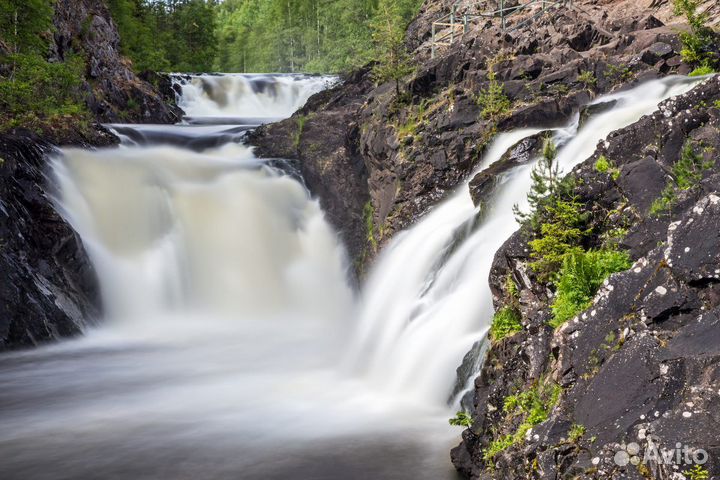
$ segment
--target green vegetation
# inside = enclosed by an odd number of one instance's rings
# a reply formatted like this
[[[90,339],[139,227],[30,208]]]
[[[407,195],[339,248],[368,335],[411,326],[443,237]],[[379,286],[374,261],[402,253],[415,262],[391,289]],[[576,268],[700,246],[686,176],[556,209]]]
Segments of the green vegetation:
[[[652,204],[649,211],[650,215],[657,216],[663,213],[670,211],[676,200],[678,191],[686,191],[696,186],[703,177],[703,172],[713,166],[713,161],[705,161],[702,155],[696,152],[696,148],[693,141],[689,141],[684,144],[679,160],[674,165],[672,169],[672,177],[668,182],[660,197],[655,200]]]
[[[699,465],[695,465],[694,467],[690,469],[685,471],[684,474],[689,480],[706,480],[710,479],[708,470]]]
[[[468,413],[461,411],[457,412],[455,417],[449,419],[449,424],[453,426],[459,426],[467,428],[471,427],[473,423],[472,417]]]
[[[549,324],[557,328],[591,305],[593,297],[606,278],[613,273],[629,269],[632,264],[628,252],[605,250],[590,251],[586,252],[580,249],[574,249],[563,257],[563,264],[555,282],[557,290],[555,300],[552,305],[553,317]]]
[[[597,83],[597,79],[591,71],[582,71],[579,75],[577,80],[588,88],[592,87]]]
[[[505,306],[498,310],[494,315],[490,329],[490,338],[494,341],[499,341],[508,336],[510,336],[522,330],[522,326],[520,313],[516,309],[511,306]]]
[[[530,212],[522,212],[516,204],[513,210],[518,222],[522,224],[529,225],[534,230],[539,229],[540,223],[540,215],[545,206],[553,202],[555,197],[559,190],[560,184],[559,168],[556,163],[557,149],[552,139],[548,137],[544,139],[543,150],[543,156],[533,168],[531,173],[532,181],[532,185],[528,197]]]
[[[214,60],[218,51],[215,33],[217,26],[217,10],[222,4],[215,0],[108,0],[107,2],[120,33],[122,52],[132,60],[136,70],[199,72],[212,70]]]
[[[701,5],[701,0],[674,0],[673,4],[674,8],[674,13],[685,17],[690,28],[690,31],[684,31],[679,34],[683,47],[681,54],[683,61],[692,64],[696,64],[713,70],[712,67],[717,65],[719,60],[717,51],[714,45],[715,41],[715,35],[712,29],[708,25],[709,17],[707,12],[699,13],[697,8]]]
[[[375,210],[371,200],[368,200],[363,209],[363,217],[365,222],[366,230],[366,240],[369,242],[373,249],[373,252],[377,250],[378,245],[375,233],[375,225],[374,220]]]
[[[299,146],[307,119],[307,116],[303,115],[299,115],[296,119],[296,130],[293,136],[293,144],[296,150]]]
[[[0,57],[0,131],[20,126],[39,129],[62,117],[82,126],[88,118],[81,86],[85,67],[84,59],[73,51],[65,52],[65,62],[48,62],[46,58],[51,37],[53,9],[48,1],[38,0],[0,0],[0,30],[2,38],[10,53]]]
[[[568,435],[568,441],[572,443],[576,443],[585,435],[586,429],[583,425],[575,424],[570,428]]]
[[[504,401],[503,412],[510,417],[522,417],[522,421],[514,433],[498,436],[488,447],[484,452],[483,458],[488,463],[499,453],[514,445],[522,444],[525,440],[527,432],[533,427],[547,420],[553,408],[557,405],[562,389],[556,384],[540,380],[529,389],[507,397]]]
[[[709,75],[716,73],[714,69],[708,65],[703,65],[693,70],[693,71],[688,75],[692,77]]]
[[[487,75],[489,82],[488,86],[480,91],[476,98],[477,103],[481,108],[481,115],[483,119],[490,120],[494,120],[507,114],[512,106],[511,102],[505,94],[503,84],[497,81],[495,72],[490,64]]]
[[[346,71],[378,59],[384,64],[375,71],[379,79],[394,79],[407,69],[405,53],[397,41],[422,4],[421,0],[226,0],[216,5],[218,54],[214,66],[217,70],[243,72],[277,71],[282,72],[319,72],[324,73]]]
[[[602,154],[598,159],[595,164],[595,169],[600,173],[609,173],[614,180],[618,179],[620,174],[620,170],[609,160]]]
[[[539,229],[541,235],[529,242],[532,260],[531,267],[538,275],[538,279],[543,282],[552,281],[555,273],[559,269],[568,253],[572,252],[578,249],[581,242],[588,233],[585,228],[586,216],[582,212],[582,205],[574,200],[557,200],[554,204],[546,205],[544,213],[544,220]]]

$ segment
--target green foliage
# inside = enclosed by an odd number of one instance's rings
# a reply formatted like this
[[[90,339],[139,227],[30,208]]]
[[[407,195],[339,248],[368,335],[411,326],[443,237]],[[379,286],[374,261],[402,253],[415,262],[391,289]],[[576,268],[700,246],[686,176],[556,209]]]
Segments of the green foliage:
[[[691,77],[710,75],[716,73],[714,69],[710,66],[706,64],[699,67],[693,70],[689,75]]]
[[[552,205],[547,205],[544,213],[545,221],[540,227],[540,236],[529,242],[532,260],[531,267],[538,275],[538,279],[542,282],[553,281],[553,275],[563,263],[566,254],[579,248],[580,243],[587,233],[584,227],[587,220],[582,211],[582,205],[574,200],[558,200]]]
[[[380,0],[374,19],[371,23],[372,33],[372,38],[378,60],[373,69],[374,78],[379,84],[388,81],[395,81],[396,93],[400,96],[400,79],[413,72],[412,60],[405,46],[405,28],[406,24],[403,19],[401,6],[394,0]]]
[[[514,308],[510,306],[505,306],[498,310],[494,315],[490,329],[490,338],[494,341],[499,341],[508,336],[510,336],[522,330],[522,326],[520,313]]]
[[[656,216],[669,211],[675,203],[678,191],[683,191],[688,190],[694,187],[702,180],[704,171],[713,167],[713,161],[705,161],[702,155],[696,152],[694,143],[690,140],[684,144],[679,160],[673,165],[672,172],[672,178],[669,180],[660,197],[653,202],[649,211],[649,215]]]
[[[578,81],[583,84],[588,88],[593,86],[597,83],[597,79],[591,71],[582,71],[578,77]]]
[[[457,412],[455,417],[449,419],[449,424],[453,426],[459,426],[467,428],[471,427],[473,423],[472,417],[468,413],[461,411]]]
[[[533,427],[547,420],[553,408],[557,405],[562,389],[556,384],[540,380],[531,388],[505,398],[503,410],[509,417],[524,417],[514,433],[500,436],[493,441],[483,453],[484,461],[490,461],[499,453],[514,445],[518,445],[524,442],[527,432]]]
[[[577,424],[573,424],[568,434],[568,441],[572,443],[577,443],[584,435],[587,429],[582,425]]]
[[[48,50],[48,44],[51,37],[53,11],[51,2],[47,0],[0,0],[0,39],[6,43],[12,54],[25,54],[36,53],[44,56]]]
[[[710,68],[718,62],[718,54],[715,50],[714,45],[714,33],[708,25],[709,17],[707,12],[699,13],[697,8],[701,5],[701,0],[673,0],[674,13],[685,17],[690,28],[689,32],[684,31],[679,34],[683,47],[681,54],[683,61],[693,64],[699,64]]]
[[[22,126],[39,126],[60,117],[70,116],[77,117],[86,117],[87,113],[81,88],[85,66],[84,61],[79,55],[66,55],[66,62],[49,63],[37,54],[14,54],[3,59],[3,63],[9,66],[10,72],[8,76],[0,76],[0,110],[1,130]]]
[[[602,173],[609,173],[614,180],[618,179],[620,174],[620,170],[614,166],[615,165],[602,154],[598,159],[595,164],[595,168],[597,172]]]
[[[215,60],[215,68],[224,71],[249,72],[294,72],[298,71],[328,73],[347,71],[377,59],[386,61],[385,52],[390,45],[399,55],[389,60],[392,68],[381,67],[376,73],[380,77],[390,79],[402,76],[405,65],[402,51],[396,41],[398,30],[403,32],[422,4],[422,0],[225,0],[216,6],[218,54]],[[383,39],[377,37],[388,32],[381,24],[383,18],[390,18],[392,33]],[[387,31],[378,34],[378,29]]]
[[[378,246],[376,237],[375,232],[375,227],[374,218],[375,212],[371,199],[364,205],[363,212],[363,217],[365,222],[366,230],[366,239],[370,244],[375,252]]]
[[[562,190],[561,185],[561,180],[559,174],[559,168],[556,162],[557,153],[557,149],[552,139],[549,137],[544,140],[542,157],[533,168],[531,174],[532,183],[530,192],[528,194],[528,200],[530,208],[530,212],[522,212],[519,208],[517,204],[513,207],[513,211],[518,222],[522,224],[528,225],[534,230],[540,229],[542,213],[546,206],[553,203],[556,199],[556,195]]]
[[[216,13],[219,3],[215,0],[177,0],[163,1],[141,0],[108,0],[108,6],[117,25],[121,38],[121,48],[123,53],[131,58],[136,70],[200,72],[211,70],[217,51],[217,42],[215,37],[216,23]]]
[[[307,119],[306,115],[299,115],[296,119],[296,130],[293,136],[293,144],[296,150],[298,149],[300,144],[301,139]]]
[[[483,119],[490,120],[494,120],[507,114],[512,106],[511,102],[505,94],[503,85],[496,78],[491,65],[488,72],[488,77],[489,83],[487,87],[482,89],[476,98],[477,103],[481,108],[481,115]]]
[[[592,299],[606,278],[613,273],[625,270],[631,267],[631,261],[627,252],[606,250],[586,251],[575,249],[564,255],[562,267],[556,281],[556,298],[552,305],[553,317],[549,325],[557,328],[591,305]]]
[[[716,100],[713,104],[714,108],[720,109],[720,100]]]
[[[685,477],[689,480],[709,480],[709,471],[700,465],[695,465],[694,467],[684,472]]]

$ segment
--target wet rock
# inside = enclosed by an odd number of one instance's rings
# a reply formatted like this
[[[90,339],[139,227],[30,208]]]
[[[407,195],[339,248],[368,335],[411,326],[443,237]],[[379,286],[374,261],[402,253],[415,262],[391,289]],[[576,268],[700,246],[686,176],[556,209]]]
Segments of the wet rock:
[[[5,277],[0,284],[0,349],[26,347],[68,336],[76,335],[97,318],[101,307],[97,278],[79,237],[57,212],[48,193],[48,166],[46,160],[54,147],[30,132],[0,135],[0,269]]]

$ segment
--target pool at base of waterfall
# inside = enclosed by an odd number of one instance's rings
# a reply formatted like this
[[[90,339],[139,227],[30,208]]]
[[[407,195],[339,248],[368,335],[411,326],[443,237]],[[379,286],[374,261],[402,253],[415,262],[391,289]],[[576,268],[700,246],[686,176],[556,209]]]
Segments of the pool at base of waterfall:
[[[276,480],[457,479],[448,457],[462,430],[447,423],[461,405],[472,404],[472,380],[482,361],[481,354],[462,379],[455,374],[468,350],[481,347],[494,311],[487,281],[493,254],[517,227],[512,208],[529,191],[531,163],[511,170],[480,221],[465,183],[384,249],[359,293],[350,287],[347,255],[317,201],[282,165],[256,158],[242,142],[244,132],[268,118],[288,116],[331,81],[324,77],[268,75],[177,76],[183,94],[179,101],[192,121],[177,126],[111,126],[122,139],[121,147],[96,151],[68,149],[51,160],[57,208],[81,236],[99,276],[105,309],[101,324],[80,338],[28,351],[3,353],[0,359],[0,478],[43,480],[90,478],[115,479],[211,479]],[[567,172],[593,152],[599,140],[655,110],[659,102],[693,87],[686,79],[671,77],[612,95],[613,107],[588,120],[580,129],[577,121],[555,132],[559,146],[558,164]],[[544,127],[499,134],[477,168],[487,168],[515,143]]]

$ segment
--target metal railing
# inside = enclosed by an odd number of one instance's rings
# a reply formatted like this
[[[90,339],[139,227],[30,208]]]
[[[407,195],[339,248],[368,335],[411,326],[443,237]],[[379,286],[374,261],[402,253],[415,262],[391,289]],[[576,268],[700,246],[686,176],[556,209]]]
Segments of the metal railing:
[[[502,31],[507,30],[507,22],[508,18],[522,11],[530,11],[536,8],[536,12],[512,26],[511,31],[521,27],[561,5],[572,4],[572,0],[532,0],[509,7],[505,6],[510,0],[497,0],[499,7],[495,9],[482,10],[483,7],[488,7],[488,0],[482,2],[464,5],[464,12],[460,15],[461,0],[453,5],[450,13],[440,18],[432,23],[432,44],[431,57],[435,58],[438,46],[450,46],[457,38],[461,38],[468,30],[469,23],[474,20],[486,18],[491,19],[499,18]],[[468,13],[468,9],[477,8],[480,13]]]

